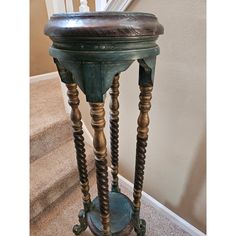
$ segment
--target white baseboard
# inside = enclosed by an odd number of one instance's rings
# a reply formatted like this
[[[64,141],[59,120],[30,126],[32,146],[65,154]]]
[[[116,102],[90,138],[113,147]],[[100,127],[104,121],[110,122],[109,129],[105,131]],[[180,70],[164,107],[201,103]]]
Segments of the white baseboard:
[[[59,76],[57,71],[49,73],[48,73],[32,76],[30,78],[30,83],[34,83],[40,81],[50,79],[58,78]]]
[[[177,225],[192,236],[206,236],[206,234],[205,234],[199,230],[182,218],[166,207],[162,204],[146,193],[144,192],[142,192],[142,197],[144,200],[145,201],[149,202],[151,206],[158,210],[160,213],[160,210],[164,214]],[[130,190],[131,192],[133,189],[133,184],[125,178],[123,176],[119,175],[119,178],[124,182],[125,182]],[[109,173],[111,171],[110,167],[109,169]]]

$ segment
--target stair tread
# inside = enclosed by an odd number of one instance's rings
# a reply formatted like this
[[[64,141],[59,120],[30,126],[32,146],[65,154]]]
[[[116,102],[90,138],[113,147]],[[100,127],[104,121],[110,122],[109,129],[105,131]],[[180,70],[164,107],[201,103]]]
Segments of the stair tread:
[[[72,138],[72,133],[71,122],[69,116],[65,110],[63,97],[59,78],[52,79],[34,82],[30,83],[30,161],[31,163],[42,157],[62,145],[66,142]]]
[[[62,145],[66,142],[72,139],[72,132],[71,121],[68,120],[70,119],[66,119],[55,123],[49,127],[45,127],[45,130],[35,135],[30,137],[30,162],[33,162],[38,159],[49,153]]]
[[[31,130],[30,133],[30,138],[31,140],[38,136],[38,135],[42,133],[47,132],[48,129],[53,128],[56,126],[60,125],[61,124],[65,124],[63,123],[69,122],[69,123],[71,122],[69,116],[65,115],[67,116],[61,117],[61,119],[55,120],[49,124],[50,123],[45,123],[45,125],[40,127],[41,128]]]
[[[44,131],[55,123],[68,119],[67,115],[65,111],[64,103],[61,88],[59,77],[55,79],[51,79],[30,83],[30,136],[33,136],[39,133]]]
[[[58,148],[57,148],[48,154],[42,157],[34,162],[30,165],[30,202],[37,200],[41,194],[44,194],[49,189],[63,181],[72,173],[77,171],[77,165],[75,155],[75,151],[74,144],[73,140],[70,140]],[[89,166],[89,162],[93,161],[93,157],[92,148],[86,143],[86,151],[88,164]]]

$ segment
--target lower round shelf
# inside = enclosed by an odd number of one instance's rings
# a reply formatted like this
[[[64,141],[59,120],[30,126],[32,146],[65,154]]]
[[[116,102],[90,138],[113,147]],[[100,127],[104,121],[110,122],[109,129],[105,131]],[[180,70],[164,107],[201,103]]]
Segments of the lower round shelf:
[[[111,231],[112,235],[117,236],[124,236],[129,235],[133,228],[132,223],[132,214],[133,212],[132,203],[128,197],[121,193],[111,192],[110,191],[109,196],[110,209]],[[91,231],[97,236],[103,235],[102,234],[102,226],[100,218],[99,200],[97,196],[93,201],[92,204],[91,210],[87,213],[87,219],[88,225]]]

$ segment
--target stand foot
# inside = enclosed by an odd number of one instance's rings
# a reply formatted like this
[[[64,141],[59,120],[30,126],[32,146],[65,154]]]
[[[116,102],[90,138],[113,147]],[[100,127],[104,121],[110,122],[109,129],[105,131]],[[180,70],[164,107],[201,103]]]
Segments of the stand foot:
[[[84,210],[80,210],[79,214],[78,218],[79,216],[79,221],[80,225],[76,224],[76,226],[75,224],[73,228],[73,232],[75,235],[79,235],[86,230],[87,226],[87,224],[85,212]]]
[[[137,234],[137,236],[145,236],[146,230],[146,221],[144,219],[140,219],[139,222],[140,223],[135,226],[134,225],[134,229]]]

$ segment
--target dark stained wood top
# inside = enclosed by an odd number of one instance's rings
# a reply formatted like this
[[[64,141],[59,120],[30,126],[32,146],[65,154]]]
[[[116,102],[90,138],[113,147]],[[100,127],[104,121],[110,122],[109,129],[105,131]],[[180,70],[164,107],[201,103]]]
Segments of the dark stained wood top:
[[[91,12],[87,13],[72,13],[54,14],[50,19],[48,23],[45,27],[45,34],[51,37],[83,37],[81,38],[90,37],[105,37],[109,38],[116,37],[120,38],[125,37],[141,37],[145,36],[158,37],[158,35],[163,34],[164,30],[163,26],[159,23],[156,16],[152,14],[147,13],[133,12]]]

